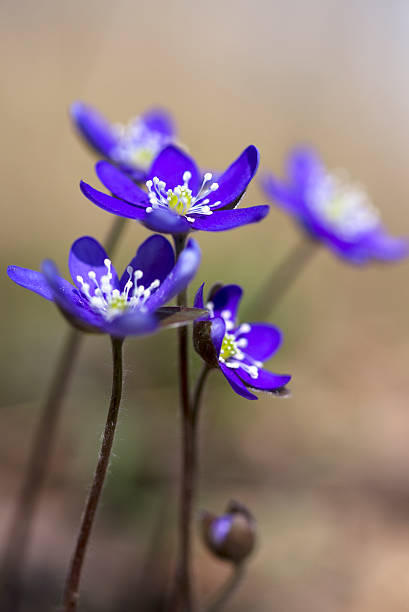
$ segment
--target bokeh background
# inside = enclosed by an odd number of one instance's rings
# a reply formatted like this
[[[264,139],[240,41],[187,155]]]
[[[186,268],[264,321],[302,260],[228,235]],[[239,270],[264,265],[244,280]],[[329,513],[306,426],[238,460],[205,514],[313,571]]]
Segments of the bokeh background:
[[[65,272],[68,246],[78,235],[91,234],[102,240],[113,218],[85,200],[77,187],[80,177],[95,183],[92,156],[73,131],[66,111],[77,98],[100,108],[111,120],[124,121],[155,104],[173,111],[183,140],[204,167],[224,168],[250,142],[260,147],[263,167],[280,172],[286,152],[297,143],[314,144],[330,167],[345,167],[367,187],[392,233],[409,234],[409,4],[404,0],[303,0],[113,1],[3,0],[0,8],[2,237],[1,242],[1,350],[0,542],[4,542],[42,401],[67,328],[55,307],[11,284],[4,271],[8,263],[37,268],[44,257],[53,257]],[[293,373],[292,397],[284,401],[263,397],[253,403],[234,396],[222,377],[212,374],[202,415],[200,488],[197,507],[220,511],[232,496],[249,506],[258,519],[259,542],[244,585],[226,609],[284,612],[406,612],[409,606],[409,490],[408,263],[360,268],[345,265],[322,249],[270,317],[285,333],[285,345],[271,363],[273,370]],[[120,612],[163,609],[161,599],[172,572],[175,554],[176,492],[180,443],[175,369],[175,333],[169,331],[148,339],[129,341],[126,348],[126,391],[110,475],[86,564],[81,611]],[[86,337],[67,398],[29,553],[26,611],[55,609],[96,457],[110,385],[110,352],[107,338]],[[197,236],[205,256],[195,287],[203,280],[242,283],[246,290],[243,308],[248,307],[260,284],[301,237],[289,218],[275,208],[262,224],[229,232]],[[195,576],[198,595],[205,602],[227,577],[230,568],[210,557],[197,537],[195,544]],[[135,223],[128,224],[116,261],[123,265],[148,232]],[[248,204],[266,201],[255,181],[245,198]]]

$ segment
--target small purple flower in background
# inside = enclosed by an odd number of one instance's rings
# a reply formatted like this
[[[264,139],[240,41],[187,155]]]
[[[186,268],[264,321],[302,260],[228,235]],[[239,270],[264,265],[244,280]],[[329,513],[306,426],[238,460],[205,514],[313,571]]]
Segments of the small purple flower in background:
[[[49,260],[43,262],[43,273],[15,266],[8,266],[8,275],[14,282],[54,302],[72,324],[83,331],[109,334],[115,337],[145,334],[154,331],[159,325],[160,308],[174,297],[188,285],[196,273],[201,258],[200,249],[192,238],[180,255],[176,263],[173,248],[167,239],[162,236],[154,235],[147,239],[140,247],[120,278],[102,246],[92,237],[82,237],[74,242],[70,251],[68,264],[74,285],[60,277],[55,264]],[[167,308],[167,315],[173,309]]]
[[[194,305],[198,308],[207,308],[210,313],[210,319],[195,323],[195,348],[208,363],[219,367],[234,391],[245,398],[253,400],[258,398],[248,390],[275,392],[279,394],[285,394],[284,387],[292,378],[288,375],[278,375],[263,369],[263,363],[279,350],[282,339],[281,331],[276,327],[267,323],[243,323],[239,326],[236,322],[237,313],[242,294],[242,288],[237,285],[226,285],[216,289],[212,294],[210,300],[204,305],[203,284],[197,292]],[[212,351],[207,351],[206,341],[202,344],[199,338],[201,330],[207,330],[210,322],[210,340],[212,344]]]
[[[259,221],[267,215],[270,206],[257,206],[241,209],[235,209],[257,170],[259,161],[259,151],[253,146],[249,146],[214,183],[211,172],[207,172],[202,176],[194,160],[179,148],[171,145],[165,148],[158,156],[150,169],[146,192],[133,183],[125,174],[106,161],[102,161],[96,164],[96,171],[99,178],[112,195],[99,191],[82,181],[81,188],[83,194],[95,204],[113,214],[141,221],[145,226],[154,231],[175,234],[185,234],[193,230],[212,231],[222,231]]]
[[[120,167],[138,182],[146,180],[149,169],[153,161],[160,151],[172,142],[176,142],[177,138],[175,126],[171,117],[166,111],[158,109],[152,109],[139,116],[132,119],[127,125],[111,123],[94,108],[81,102],[76,102],[71,105],[70,114],[77,129],[88,144],[105,157]]]
[[[295,149],[289,156],[287,164],[287,176],[285,180],[276,179],[272,174],[265,176],[262,182],[264,190],[269,197],[296,219],[312,238],[321,241],[337,255],[351,263],[362,264],[372,260],[388,261],[401,259],[409,253],[408,240],[401,238],[395,238],[388,235],[382,225],[379,213],[372,204],[366,192],[358,185],[350,182],[340,173],[329,173],[315,153],[308,149]]]

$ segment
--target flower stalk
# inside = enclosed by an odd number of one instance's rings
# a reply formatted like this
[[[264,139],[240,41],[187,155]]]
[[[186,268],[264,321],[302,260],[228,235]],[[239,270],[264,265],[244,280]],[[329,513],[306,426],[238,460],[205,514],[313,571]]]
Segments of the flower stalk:
[[[63,597],[63,612],[75,612],[77,608],[81,575],[84,560],[97,509],[108,467],[117,423],[122,391],[123,376],[122,353],[123,338],[112,338],[113,375],[111,399],[100,452],[92,484],[86,504],[74,552],[71,560]]]
[[[229,578],[226,583],[221,589],[219,593],[214,600],[204,612],[218,612],[223,609],[228,601],[236,591],[241,584],[243,580],[245,573],[246,563],[239,563],[234,565],[232,574]]]
[[[79,352],[82,339],[82,335],[77,329],[69,328],[54,372],[51,381],[43,411],[34,436],[21,491],[18,500],[9,532],[10,536],[5,548],[4,564],[2,573],[4,585],[2,598],[5,608],[11,612],[17,612],[20,607],[20,603],[22,588],[22,577],[27,549],[29,543],[32,526],[41,492],[43,486],[62,407],[62,403],[69,386]],[[112,253],[117,245],[127,220],[118,216],[111,225],[105,242],[107,251]]]
[[[293,246],[278,266],[268,278],[263,285],[248,315],[250,319],[254,316],[261,320],[268,318],[271,313],[295,282],[312,258],[314,254],[318,252],[318,242],[306,236],[302,236],[300,240]]]
[[[178,327],[179,381],[179,387],[182,428],[182,464],[179,521],[179,555],[176,580],[176,596],[184,612],[190,612],[194,609],[192,588],[191,569],[191,551],[192,517],[196,468],[196,454],[194,428],[194,421],[190,406],[188,343],[188,330],[186,326]],[[178,234],[173,237],[177,259],[185,246],[187,236],[183,234]],[[187,307],[187,290],[185,289],[177,295],[177,306]]]

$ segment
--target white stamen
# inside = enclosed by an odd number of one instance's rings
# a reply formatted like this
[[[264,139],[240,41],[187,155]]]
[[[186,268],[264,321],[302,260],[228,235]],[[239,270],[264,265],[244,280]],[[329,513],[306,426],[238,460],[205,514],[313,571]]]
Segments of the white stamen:
[[[83,298],[87,300],[91,308],[109,321],[127,310],[136,308],[146,310],[145,304],[152,294],[160,285],[159,279],[155,279],[146,290],[143,285],[138,286],[138,282],[143,276],[142,270],[134,270],[130,264],[126,269],[129,278],[123,288],[122,292],[112,284],[113,275],[111,266],[112,266],[110,259],[105,259],[104,263],[107,271],[105,275],[101,275],[98,283],[96,271],[92,270],[88,270],[88,276],[93,282],[93,295],[90,290],[90,284],[85,282],[82,276],[78,275],[76,279],[80,287]]]

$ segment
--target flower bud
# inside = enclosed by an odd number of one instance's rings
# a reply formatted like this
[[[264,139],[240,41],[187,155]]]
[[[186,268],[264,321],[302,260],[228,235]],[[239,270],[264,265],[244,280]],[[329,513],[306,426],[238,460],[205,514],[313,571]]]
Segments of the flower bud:
[[[218,516],[208,512],[203,512],[201,516],[201,524],[202,536],[205,544],[212,553],[218,557],[235,564],[239,564],[247,558],[254,548],[256,537],[256,523],[254,518],[247,508],[235,501],[231,501],[228,505],[225,514]]]

